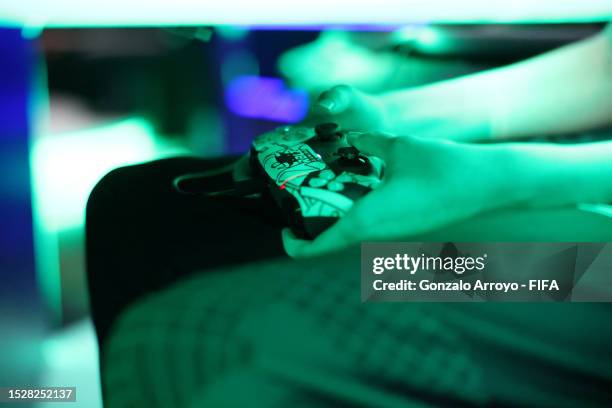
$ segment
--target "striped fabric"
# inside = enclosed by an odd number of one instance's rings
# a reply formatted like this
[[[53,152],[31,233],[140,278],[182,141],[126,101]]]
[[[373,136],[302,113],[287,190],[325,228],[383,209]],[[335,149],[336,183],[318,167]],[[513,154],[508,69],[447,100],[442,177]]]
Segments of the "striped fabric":
[[[225,271],[204,272],[140,301],[120,316],[102,353],[102,376],[105,407],[268,407],[353,406],[366,407],[459,406],[511,406],[528,404],[545,407],[606,406],[612,399],[612,360],[603,357],[611,355],[612,322],[609,318],[612,308],[607,304],[360,303],[360,277],[358,252],[320,259],[251,264]]]

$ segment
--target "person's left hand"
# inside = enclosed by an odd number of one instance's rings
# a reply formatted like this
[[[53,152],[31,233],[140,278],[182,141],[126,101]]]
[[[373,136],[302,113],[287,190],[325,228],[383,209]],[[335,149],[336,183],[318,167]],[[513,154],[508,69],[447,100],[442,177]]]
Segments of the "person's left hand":
[[[371,50],[351,33],[341,30],[323,31],[320,36],[313,42],[288,50],[279,58],[278,69],[293,87],[304,89],[311,93],[317,93],[340,83],[347,84],[366,92],[380,92],[386,90],[388,86],[397,76],[398,57],[394,54]],[[370,39],[373,33],[368,33]]]
[[[313,241],[299,240],[287,229],[282,232],[285,251],[292,257],[310,256],[344,248],[362,241],[396,239],[425,232],[505,204],[505,189],[511,187],[498,162],[505,159],[504,150],[494,146],[480,146],[437,140],[398,136],[381,133],[350,133],[348,141],[364,153],[381,158],[386,164],[384,180],[376,189],[357,201],[348,213]]]
[[[317,100],[312,106],[308,116],[303,123],[309,125],[314,125],[326,122],[335,122],[342,128],[346,130],[363,131],[387,131],[387,115],[384,104],[380,98],[375,95],[365,93],[347,85],[337,85],[320,94]]]

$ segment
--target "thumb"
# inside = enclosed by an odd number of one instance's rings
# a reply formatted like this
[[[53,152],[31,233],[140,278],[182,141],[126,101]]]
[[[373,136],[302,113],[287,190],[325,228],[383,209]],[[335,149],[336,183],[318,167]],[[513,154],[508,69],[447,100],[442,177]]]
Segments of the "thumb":
[[[322,93],[313,107],[320,112],[332,115],[336,115],[344,112],[350,108],[353,98],[353,90],[350,86],[344,85],[338,85]]]
[[[369,132],[365,133],[357,132],[349,132],[347,136],[348,142],[363,153],[378,157],[384,161],[386,161],[390,158],[393,144],[396,140],[397,136],[381,132]]]

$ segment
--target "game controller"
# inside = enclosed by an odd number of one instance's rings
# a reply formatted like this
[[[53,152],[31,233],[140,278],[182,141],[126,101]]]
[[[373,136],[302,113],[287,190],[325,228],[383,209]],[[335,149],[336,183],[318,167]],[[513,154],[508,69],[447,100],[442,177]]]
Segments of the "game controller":
[[[336,123],[323,123],[315,127],[293,126],[284,126],[256,137],[252,144],[250,159],[250,166],[254,176],[263,178],[263,184],[276,204],[282,211],[289,226],[296,236],[307,239],[313,239],[346,214],[357,200],[367,194],[380,183],[382,176],[382,162],[373,157],[364,155],[348,143],[346,138],[347,132],[342,131]]]

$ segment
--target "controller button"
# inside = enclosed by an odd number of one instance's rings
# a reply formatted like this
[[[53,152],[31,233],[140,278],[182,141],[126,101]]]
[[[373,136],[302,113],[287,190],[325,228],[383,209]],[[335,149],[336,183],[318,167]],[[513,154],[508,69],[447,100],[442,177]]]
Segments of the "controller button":
[[[327,188],[331,191],[342,191],[344,188],[344,184],[340,182],[334,181],[332,181],[328,183]]]
[[[343,183],[344,182],[351,182],[353,181],[353,177],[349,174],[348,173],[344,173],[342,174],[336,178],[336,181],[339,182]]]
[[[318,177],[327,180],[331,180],[335,178],[336,177],[333,171],[329,170],[324,170],[319,173]]]
[[[335,123],[330,122],[326,123],[320,124],[315,127],[315,133],[318,139],[322,141],[330,141],[334,140],[340,136],[339,131],[339,125]]]
[[[345,147],[339,148],[335,154],[336,155],[340,157],[342,159],[348,161],[358,161],[360,157],[360,154],[358,149],[352,146],[348,146],[350,147]]]
[[[322,187],[326,185],[328,181],[324,179],[316,177],[309,180],[309,186],[312,187],[317,188]]]

